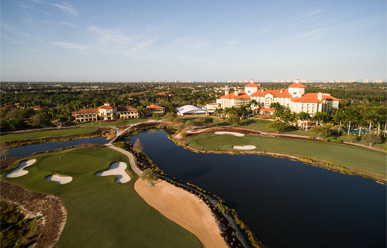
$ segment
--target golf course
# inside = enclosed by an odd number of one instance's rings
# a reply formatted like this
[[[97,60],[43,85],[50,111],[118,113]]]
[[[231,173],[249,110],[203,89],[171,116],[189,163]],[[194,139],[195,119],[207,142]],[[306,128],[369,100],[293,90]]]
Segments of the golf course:
[[[1,141],[11,141],[26,140],[41,139],[46,138],[59,137],[71,135],[75,135],[86,134],[94,132],[98,129],[94,128],[74,128],[72,129],[63,129],[55,130],[41,131],[25,133],[20,133],[1,135]]]
[[[81,148],[68,150],[60,152],[44,154],[33,156],[27,159],[37,159],[34,163],[23,169],[29,171],[25,175],[14,178],[9,178],[5,176],[18,166],[19,162],[14,163],[1,175],[1,179],[18,185],[34,191],[59,196],[67,211],[67,222],[56,247],[204,247],[194,235],[165,217],[145,202],[134,189],[134,185],[139,177],[128,166],[125,171],[130,176],[130,181],[123,183],[116,182],[116,176],[96,176],[96,173],[107,170],[112,163],[119,162],[129,165],[128,156],[108,148]],[[45,180],[45,178],[54,174],[72,177],[72,181],[62,185],[54,182]]]
[[[242,146],[251,145],[256,147],[254,150],[296,155],[312,158],[323,162],[335,164],[375,174],[386,177],[386,153],[365,148],[325,142],[319,142],[315,141],[275,137],[277,138],[248,135],[241,137],[237,137],[233,135],[227,134],[218,135],[213,133],[207,133],[188,138],[185,140],[194,147],[216,150],[234,150],[232,146]]]

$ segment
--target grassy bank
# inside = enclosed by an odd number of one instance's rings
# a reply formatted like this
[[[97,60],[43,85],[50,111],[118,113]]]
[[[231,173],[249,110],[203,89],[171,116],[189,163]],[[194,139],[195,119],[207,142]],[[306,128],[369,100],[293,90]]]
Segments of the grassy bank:
[[[72,135],[86,134],[91,133],[96,131],[96,128],[75,128],[73,129],[61,129],[57,130],[39,131],[32,132],[28,133],[12,134],[1,135],[0,137],[1,141],[6,141],[4,142],[11,141],[28,140],[39,139],[57,137]]]
[[[210,133],[202,134],[186,139],[190,144],[195,147],[217,150],[233,150],[232,146],[237,145],[254,145],[258,151],[266,151],[282,153],[308,157],[327,163],[331,163],[375,174],[386,177],[386,154],[381,152],[359,147],[306,140],[302,140],[286,138],[276,138],[247,135],[241,137],[237,137],[230,135],[218,135]]]
[[[243,120],[237,125],[235,127],[243,128],[260,131],[269,132],[275,132],[272,130],[266,128],[266,125],[271,122],[268,120],[252,118],[253,119]],[[303,136],[308,137],[317,137],[317,134],[291,127],[281,131],[280,133]],[[231,126],[227,121],[217,117],[213,117],[213,122],[210,126],[217,126],[222,127]],[[345,134],[340,136],[333,134],[327,136],[323,135],[319,136],[324,138],[329,137],[335,138],[339,140],[347,142]],[[381,147],[387,147],[387,140],[383,139],[382,143],[378,144],[374,144],[374,146]],[[366,145],[369,145],[369,143],[358,138],[354,143]],[[184,122],[197,120],[197,117],[185,117]]]
[[[56,195],[60,197],[68,212],[67,222],[57,247],[202,247],[200,241],[192,234],[163,216],[144,202],[134,189],[134,184],[138,177],[128,167],[127,171],[131,178],[130,182],[123,184],[115,183],[115,176],[101,177],[94,176],[96,172],[107,169],[112,162],[123,161],[129,165],[129,161],[125,155],[107,148],[86,148],[69,150],[61,152],[34,156],[38,160],[35,164],[27,168],[30,174],[14,179],[9,179],[4,176],[11,170],[9,168],[2,176],[2,180],[6,180],[35,191]],[[55,183],[46,181],[45,177],[55,173],[72,176],[74,181],[65,185],[59,185]]]
[[[76,126],[87,126],[87,127],[91,126],[98,127],[115,126],[116,122],[115,121],[111,122],[105,122],[100,121],[96,122],[92,122],[80,123],[76,124]],[[147,119],[127,119],[126,118],[124,126],[125,125],[133,124],[137,123],[147,121]]]

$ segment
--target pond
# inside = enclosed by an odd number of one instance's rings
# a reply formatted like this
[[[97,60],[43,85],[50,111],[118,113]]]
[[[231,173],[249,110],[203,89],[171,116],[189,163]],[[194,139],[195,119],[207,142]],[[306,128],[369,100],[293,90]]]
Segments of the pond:
[[[168,139],[166,131],[150,132],[140,134],[129,139],[132,145],[138,137],[144,146],[144,152],[163,170],[170,176],[196,185],[224,199],[230,206],[236,210],[244,221],[264,244],[271,247],[386,247],[386,186],[375,183],[373,180],[360,177],[345,175],[287,159],[274,158],[269,156],[246,155],[210,154],[197,154],[178,146]]]
[[[40,144],[24,146],[20,147],[12,148],[10,148],[11,155],[6,157],[8,158],[24,156],[26,156],[36,152],[38,152],[55,149],[64,148],[66,147],[87,144],[96,144],[101,145],[105,144],[109,142],[110,141],[103,137],[94,137],[96,138],[91,138],[75,140],[70,141],[54,142],[49,142]]]

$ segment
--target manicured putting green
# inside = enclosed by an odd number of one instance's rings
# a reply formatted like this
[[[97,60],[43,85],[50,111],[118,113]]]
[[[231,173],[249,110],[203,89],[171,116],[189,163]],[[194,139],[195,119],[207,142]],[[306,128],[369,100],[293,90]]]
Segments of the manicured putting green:
[[[121,161],[129,165],[129,161],[125,155],[108,148],[84,148],[68,150],[56,153],[43,154],[32,157],[37,160],[34,164],[26,169],[29,173],[18,178],[10,179],[5,177],[11,170],[17,166],[18,162],[2,174],[1,179],[14,183],[34,191],[55,195],[61,199],[67,211],[67,222],[57,245],[58,248],[89,247],[186,247],[188,248],[203,247],[200,241],[191,233],[163,216],[143,200],[134,189],[134,184],[139,177],[131,171],[129,166],[126,170],[132,180],[124,184],[115,182],[116,176],[109,176],[103,177],[95,176],[95,172],[107,170],[110,164],[117,161]],[[47,176],[52,175],[54,169],[60,171],[60,175],[73,177],[73,181],[62,185],[44,180]]]
[[[50,170],[59,172],[82,173],[98,168],[105,165],[107,161],[105,159],[94,156],[83,154],[77,154],[75,158],[73,153],[59,154],[55,156],[50,156],[42,159],[39,163],[39,168],[46,170]]]

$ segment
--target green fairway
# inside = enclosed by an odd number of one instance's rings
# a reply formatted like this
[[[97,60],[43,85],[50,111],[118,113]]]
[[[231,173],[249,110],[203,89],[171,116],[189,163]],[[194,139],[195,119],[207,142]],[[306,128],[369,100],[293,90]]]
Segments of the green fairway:
[[[237,137],[229,134],[217,135],[210,134],[206,133],[208,134],[203,134],[204,138],[199,139],[195,142],[203,147],[206,147],[212,149],[226,149],[231,146],[238,145],[242,146],[245,145],[249,145],[250,141],[241,137]]]
[[[377,174],[386,177],[386,153],[359,147],[354,147],[346,145],[323,142],[319,142],[307,140],[302,140],[286,138],[276,138],[247,135],[237,138],[230,135],[218,135],[210,133],[205,133],[186,139],[192,146],[196,147],[212,149],[223,149],[232,150],[232,145],[239,145],[242,143],[241,139],[245,139],[246,144],[257,146],[255,150],[276,152],[308,157],[322,161],[360,170]],[[233,140],[237,140],[238,143],[233,144]]]
[[[27,140],[40,139],[45,138],[58,137],[71,135],[75,135],[91,133],[96,131],[96,128],[75,128],[73,129],[64,129],[54,130],[42,131],[38,131],[27,133],[15,134],[11,134],[1,135],[0,137],[1,141],[10,141]]]
[[[91,126],[98,127],[115,126],[116,124],[116,122],[115,121],[111,122],[103,122],[99,121],[97,122],[93,122],[79,123],[75,125],[78,126],[82,126],[93,127]],[[126,119],[125,121],[125,125],[133,124],[146,121],[149,119]]]
[[[22,186],[34,191],[55,195],[60,197],[68,213],[66,225],[58,243],[57,247],[202,247],[200,241],[192,234],[183,228],[169,220],[147,204],[134,190],[134,183],[139,177],[130,170],[129,162],[126,156],[109,148],[86,148],[69,150],[62,152],[38,155],[33,157],[37,159],[36,163],[25,169],[30,172],[22,177],[11,179],[4,177],[11,169],[2,174],[2,179]],[[116,161],[121,161],[128,164],[127,171],[131,178],[130,182],[122,184],[115,182],[115,176],[99,177],[95,176],[96,172],[108,169],[111,163]],[[73,180],[68,184],[62,185],[46,181],[45,177],[55,173],[72,176]],[[14,163],[13,168],[18,165]]]

